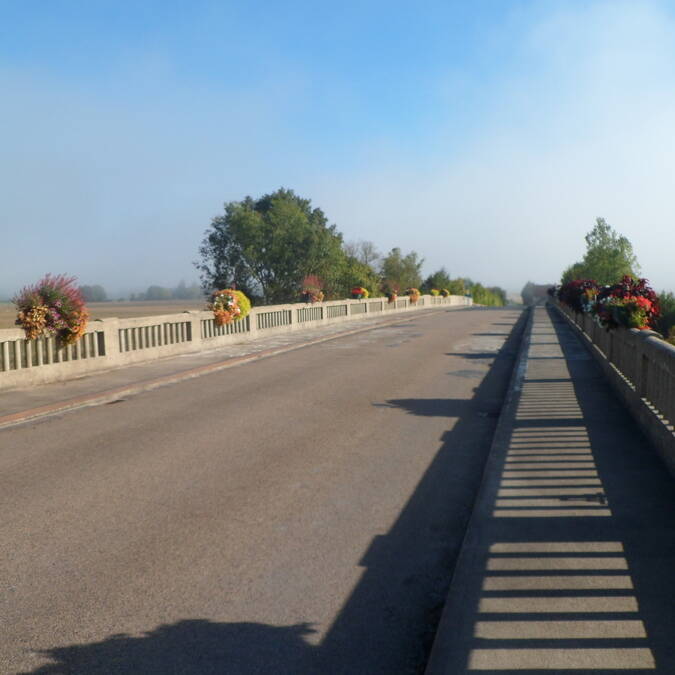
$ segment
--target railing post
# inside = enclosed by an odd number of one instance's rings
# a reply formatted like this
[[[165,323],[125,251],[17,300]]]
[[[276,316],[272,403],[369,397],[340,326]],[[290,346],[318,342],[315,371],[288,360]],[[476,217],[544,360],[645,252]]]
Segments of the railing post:
[[[187,323],[188,325],[188,335],[186,336],[186,340],[192,342],[196,349],[198,349],[203,341],[203,337],[201,334],[201,310],[190,310],[183,313],[189,314]]]
[[[97,320],[91,323],[96,324],[96,329],[102,331],[103,337],[99,342],[99,353],[104,356],[105,360],[111,365],[113,365],[120,360],[119,336],[119,318],[107,318]]]

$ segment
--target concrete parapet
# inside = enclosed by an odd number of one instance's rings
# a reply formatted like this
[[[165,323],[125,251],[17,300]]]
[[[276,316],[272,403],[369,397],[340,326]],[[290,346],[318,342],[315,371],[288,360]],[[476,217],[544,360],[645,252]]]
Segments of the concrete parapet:
[[[232,344],[250,341],[259,336],[306,330],[322,325],[351,321],[382,315],[385,309],[393,313],[432,308],[438,306],[469,306],[472,299],[461,296],[440,297],[422,296],[416,304],[411,304],[406,296],[389,305],[386,298],[332,301],[313,304],[299,303],[254,307],[244,320],[224,326],[216,326],[212,311],[190,311],[181,313],[123,319],[109,318],[90,322],[85,336],[73,346],[60,347],[53,336],[28,341],[21,329],[0,329],[0,388],[23,387],[70,379],[93,372],[178,355],[216,349]]]
[[[652,443],[671,473],[675,475],[675,347],[667,343],[656,332],[648,331],[619,329],[608,332],[587,314],[576,314],[568,308],[556,302],[551,303],[580,334],[589,350],[602,369],[614,390]]]

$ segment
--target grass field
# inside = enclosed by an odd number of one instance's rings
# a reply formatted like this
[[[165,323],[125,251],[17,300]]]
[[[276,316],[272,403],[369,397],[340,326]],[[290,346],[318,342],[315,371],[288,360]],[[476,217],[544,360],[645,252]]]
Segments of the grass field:
[[[88,303],[91,319],[100,319],[112,317],[123,318],[137,317],[176,313],[191,310],[205,309],[205,300],[187,300],[181,301],[171,300],[167,301],[112,302],[96,303]],[[16,308],[12,303],[0,302],[0,329],[15,328],[14,322],[16,318]]]

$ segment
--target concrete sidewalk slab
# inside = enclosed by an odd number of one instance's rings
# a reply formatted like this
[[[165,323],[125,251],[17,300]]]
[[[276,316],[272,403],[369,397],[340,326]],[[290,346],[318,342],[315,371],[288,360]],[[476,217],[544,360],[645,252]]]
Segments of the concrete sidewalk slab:
[[[499,674],[512,673],[675,673],[675,650],[671,633],[675,618],[675,488],[672,479],[634,423],[611,392],[598,367],[567,324],[545,308],[536,308],[514,375],[509,396],[501,416],[483,482],[461,553],[427,669],[427,675],[455,675],[474,672]]]
[[[466,310],[471,308],[458,307],[425,310],[409,315],[365,319],[347,329],[345,324],[336,324],[305,331],[279,334],[196,354],[169,357],[149,362],[99,372],[67,381],[20,389],[0,390],[0,428],[80,407],[111,402],[130,395],[216,372],[221,370],[333,339],[407,322],[442,312]]]

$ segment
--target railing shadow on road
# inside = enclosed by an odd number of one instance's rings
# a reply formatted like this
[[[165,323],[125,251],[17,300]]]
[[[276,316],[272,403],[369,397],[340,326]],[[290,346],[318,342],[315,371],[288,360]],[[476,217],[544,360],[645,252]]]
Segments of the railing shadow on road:
[[[462,673],[479,671],[488,675],[534,675],[541,672],[610,674],[655,672],[671,675],[675,661],[672,633],[675,599],[675,540],[675,489],[667,472],[650,453],[646,442],[609,390],[600,371],[569,328],[552,315],[553,326],[540,319],[538,332],[533,333],[530,361],[512,411],[512,423],[503,428],[486,478],[475,527],[471,530],[445,618],[444,643],[436,648],[432,672]],[[559,351],[544,345],[560,344]]]
[[[495,426],[526,319],[524,313],[511,327],[512,331],[500,351],[466,355],[471,358],[495,359],[470,400],[396,399],[380,404],[402,408],[415,415],[457,417],[457,421],[442,437],[437,453],[389,531],[374,538],[360,561],[364,572],[319,645],[310,644],[311,624],[276,626],[253,623],[220,623],[202,619],[191,619],[155,628],[138,637],[123,635],[88,644],[76,644],[44,650],[43,656],[55,662],[34,670],[32,675],[99,675],[115,673],[179,673],[187,675],[208,673],[290,675],[422,674],[429,653],[482,474]]]
[[[548,312],[562,347],[575,388],[576,396],[587,423],[590,443],[613,515],[608,527],[614,537],[622,541],[644,624],[659,672],[675,673],[675,644],[673,640],[673,626],[675,622],[675,507],[675,483],[665,466],[622,404],[609,389],[600,368],[593,360],[581,358],[579,339],[557,313],[549,308]]]

